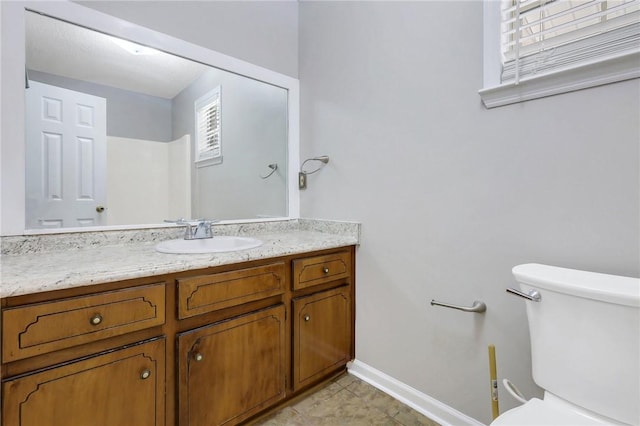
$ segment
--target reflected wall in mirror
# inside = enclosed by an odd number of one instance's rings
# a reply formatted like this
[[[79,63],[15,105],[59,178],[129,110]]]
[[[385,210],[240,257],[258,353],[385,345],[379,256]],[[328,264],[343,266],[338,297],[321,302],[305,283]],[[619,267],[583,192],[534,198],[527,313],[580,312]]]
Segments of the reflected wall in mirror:
[[[287,216],[287,156],[288,110],[286,89],[141,46],[125,42],[114,37],[33,12],[26,12],[26,59],[27,75],[26,102],[26,229],[146,224],[161,223],[164,219],[205,218],[226,220],[253,219]],[[198,142],[195,101],[218,86],[221,90],[215,116],[207,121],[209,127],[219,125],[219,140],[207,135],[207,128],[200,132],[203,143]],[[215,161],[195,162],[197,147],[210,147],[219,141],[222,156]]]

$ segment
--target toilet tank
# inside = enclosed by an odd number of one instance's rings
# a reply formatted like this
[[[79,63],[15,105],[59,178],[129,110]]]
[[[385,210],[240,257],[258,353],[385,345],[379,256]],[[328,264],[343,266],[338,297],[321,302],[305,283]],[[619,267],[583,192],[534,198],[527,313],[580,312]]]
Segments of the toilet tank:
[[[526,301],[531,343],[533,380],[543,389],[559,397],[596,413],[627,424],[640,425],[640,279],[574,270],[538,264],[526,264],[513,267],[513,273],[525,294],[534,289],[541,294],[540,302]]]

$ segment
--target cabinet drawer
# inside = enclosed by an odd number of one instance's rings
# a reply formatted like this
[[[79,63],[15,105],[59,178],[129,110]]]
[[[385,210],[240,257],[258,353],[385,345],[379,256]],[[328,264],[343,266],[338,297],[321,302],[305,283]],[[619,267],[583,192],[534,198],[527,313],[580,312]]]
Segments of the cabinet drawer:
[[[280,262],[267,265],[227,272],[181,279],[177,280],[178,284],[178,317],[182,319],[249,302],[284,293],[285,271],[284,263]]]
[[[293,289],[297,290],[332,281],[349,277],[351,261],[350,253],[347,251],[333,254],[318,256],[295,260],[293,263]]]
[[[7,309],[3,313],[2,359],[5,363],[131,332],[165,324],[165,293],[164,282],[147,286],[68,299]]]

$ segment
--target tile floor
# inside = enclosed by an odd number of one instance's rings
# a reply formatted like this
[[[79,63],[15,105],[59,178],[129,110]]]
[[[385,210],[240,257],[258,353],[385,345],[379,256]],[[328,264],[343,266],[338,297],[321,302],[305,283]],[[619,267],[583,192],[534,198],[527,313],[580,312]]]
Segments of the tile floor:
[[[367,426],[439,426],[438,424],[365,382],[351,375],[342,375],[314,393],[292,405],[283,408],[258,422],[254,426]]]

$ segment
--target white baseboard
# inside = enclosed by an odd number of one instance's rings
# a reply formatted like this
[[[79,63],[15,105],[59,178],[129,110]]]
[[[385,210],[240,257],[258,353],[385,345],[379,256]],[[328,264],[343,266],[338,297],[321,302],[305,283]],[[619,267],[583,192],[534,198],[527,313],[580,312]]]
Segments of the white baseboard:
[[[465,425],[484,426],[484,424],[425,394],[374,368],[358,360],[355,360],[348,365],[348,372],[391,396],[424,415],[444,426],[448,425],[455,426]]]

